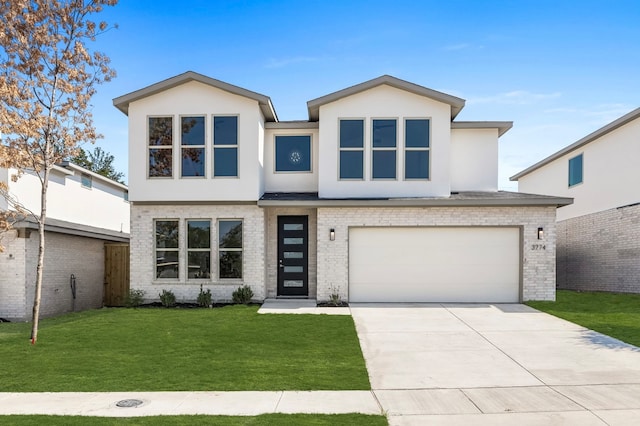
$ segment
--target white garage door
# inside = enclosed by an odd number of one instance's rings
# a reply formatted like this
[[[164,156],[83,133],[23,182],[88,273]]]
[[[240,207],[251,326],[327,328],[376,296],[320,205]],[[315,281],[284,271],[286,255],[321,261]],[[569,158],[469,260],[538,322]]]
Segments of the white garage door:
[[[429,228],[386,227],[382,228],[351,228],[349,232],[349,301],[354,302],[478,302],[511,303],[519,301],[520,261],[520,233],[518,228],[494,228],[490,227],[458,228],[437,227]]]

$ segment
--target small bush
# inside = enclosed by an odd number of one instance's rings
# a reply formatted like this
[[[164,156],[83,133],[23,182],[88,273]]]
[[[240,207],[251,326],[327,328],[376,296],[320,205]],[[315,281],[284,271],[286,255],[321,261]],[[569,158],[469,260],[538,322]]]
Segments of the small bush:
[[[140,289],[130,289],[129,293],[125,296],[125,306],[129,308],[134,308],[138,307],[142,304],[145,293],[145,291]]]
[[[333,286],[330,287],[331,293],[329,299],[327,303],[332,306],[342,306],[343,302],[341,296],[337,287]]]
[[[175,306],[176,302],[176,298],[173,292],[172,291],[162,290],[162,293],[159,294],[160,299],[163,306],[167,308]]]
[[[254,294],[250,287],[246,285],[244,285],[235,290],[232,294],[232,298],[234,303],[239,304],[248,304],[252,298],[253,298]]]
[[[212,296],[210,288],[203,292],[203,288],[201,283],[200,287],[200,291],[197,298],[197,302],[200,307],[208,307],[210,306],[212,301]]]

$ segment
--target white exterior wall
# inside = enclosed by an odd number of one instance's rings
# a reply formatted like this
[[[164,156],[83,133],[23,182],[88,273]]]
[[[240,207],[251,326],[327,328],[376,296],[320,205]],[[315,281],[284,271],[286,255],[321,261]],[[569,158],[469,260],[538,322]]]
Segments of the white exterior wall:
[[[450,105],[385,85],[381,85],[357,94],[321,106],[319,114],[319,159],[321,166],[319,173],[319,197],[324,198],[381,197],[433,197],[450,195],[450,133],[451,109]],[[404,180],[404,118],[431,118],[430,161],[430,180]],[[339,119],[351,119],[365,119],[364,146],[364,181],[345,180],[339,180]],[[396,180],[371,180],[372,148],[372,119],[397,119],[397,159]]]
[[[24,318],[26,314],[26,304],[25,283],[26,247],[24,238],[19,238],[17,230],[12,230],[1,235],[0,244],[5,247],[5,251],[0,254],[0,317],[11,320],[16,320]]]
[[[498,191],[498,129],[451,129],[451,191]]]
[[[92,188],[86,188],[81,185],[81,172],[76,170],[70,175],[53,168],[49,182],[47,200],[47,217],[90,226],[129,233],[129,203],[124,200],[124,189],[110,184],[95,177],[92,180]],[[10,192],[28,209],[36,214],[40,213],[40,198],[41,186],[39,178],[32,172],[26,172],[15,182],[9,181]],[[11,169],[8,174],[16,174],[15,170]]]
[[[637,163],[640,156],[640,118],[631,122],[568,154],[518,179],[518,187],[520,192],[550,195],[574,198],[574,204],[558,208],[557,219],[559,221],[640,202],[640,192],[637,188],[640,178],[640,168]],[[583,183],[568,188],[568,160],[583,153]]]
[[[131,201],[221,201],[225,200],[244,201],[257,201],[260,195],[262,169],[261,164],[260,147],[263,128],[263,119],[257,101],[233,94],[198,82],[192,81],[131,103],[129,107],[129,180]],[[238,115],[238,177],[223,177],[213,178],[213,115]],[[148,116],[173,116],[173,178],[148,178]],[[205,177],[193,177],[181,178],[180,141],[180,117],[187,115],[205,116],[205,126],[206,156]]]
[[[317,270],[317,300],[322,301],[327,300],[332,292],[338,291],[343,299],[348,300],[349,266],[349,227],[386,226],[518,226],[522,228],[522,300],[555,300],[555,292],[556,274],[555,270],[556,240],[555,207],[544,207],[504,207],[398,208],[320,208],[317,212],[317,241],[318,247]],[[545,235],[544,240],[537,240],[537,227],[543,227]],[[330,241],[328,237],[330,228],[335,229],[335,241]],[[542,243],[545,249],[534,249],[534,245],[539,247]]]
[[[319,133],[318,129],[267,129],[265,133],[264,169],[265,181],[265,192],[318,192],[319,160],[318,162],[319,152],[318,148],[319,142]],[[311,136],[311,144],[312,168],[311,172],[275,172],[275,137],[284,135]]]
[[[242,285],[249,285],[253,291],[255,300],[263,300],[265,296],[265,211],[255,205],[140,205],[133,203],[132,208],[132,224],[130,250],[130,288],[145,290],[145,300],[158,300],[163,289],[173,291],[178,301],[195,302],[202,283],[204,289],[211,289],[214,303],[230,301],[232,292]],[[186,259],[186,223],[187,219],[211,219],[212,234],[211,269],[211,278],[187,280],[185,271]],[[218,279],[217,219],[241,219],[243,223],[243,279]],[[179,278],[155,279],[154,219],[171,219],[179,221],[180,248],[179,253]]]

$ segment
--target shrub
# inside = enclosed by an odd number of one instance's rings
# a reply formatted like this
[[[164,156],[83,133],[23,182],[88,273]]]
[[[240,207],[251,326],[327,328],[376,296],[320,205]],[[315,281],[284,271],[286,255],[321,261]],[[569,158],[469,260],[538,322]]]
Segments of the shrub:
[[[200,291],[197,298],[197,302],[200,307],[208,307],[210,306],[212,301],[212,296],[210,288],[203,292],[203,288],[201,283],[200,287]]]
[[[331,293],[329,299],[327,303],[330,305],[335,306],[342,306],[343,302],[339,292],[338,288],[334,286],[330,286]]]
[[[232,294],[232,298],[234,303],[239,304],[248,304],[252,298],[253,298],[254,294],[250,287],[246,285],[244,285],[235,290]]]
[[[167,308],[170,307],[175,306],[176,302],[176,298],[173,292],[169,290],[169,291],[163,289],[162,291],[159,295],[162,305]]]
[[[145,293],[145,291],[140,289],[130,289],[128,294],[125,297],[125,306],[129,308],[133,307],[134,308],[138,307],[142,304]]]

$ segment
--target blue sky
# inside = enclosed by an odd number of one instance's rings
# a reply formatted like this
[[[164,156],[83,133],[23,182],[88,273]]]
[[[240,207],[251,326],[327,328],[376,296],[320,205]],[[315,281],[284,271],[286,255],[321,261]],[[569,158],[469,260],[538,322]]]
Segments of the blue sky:
[[[454,0],[394,1],[210,1],[124,0],[100,14],[98,19],[118,24],[118,28],[104,33],[90,48],[107,53],[119,77],[99,87],[93,102],[96,129],[106,137],[97,144],[116,156],[116,169],[127,173],[127,117],[111,105],[114,98],[190,70],[270,96],[280,120],[308,119],[306,101],[385,74],[466,99],[466,105],[457,120],[512,120],[515,126],[500,139],[500,189],[514,190],[518,187],[508,177],[628,112],[640,106],[640,1],[578,1],[458,1]]]

